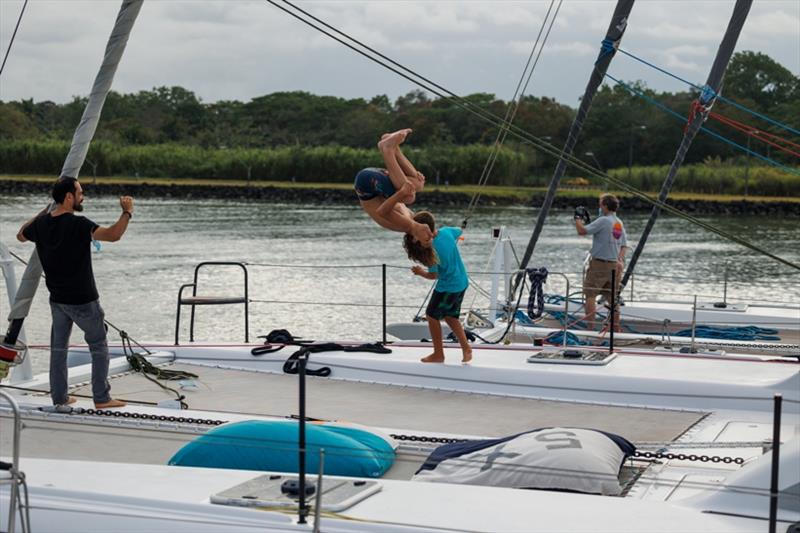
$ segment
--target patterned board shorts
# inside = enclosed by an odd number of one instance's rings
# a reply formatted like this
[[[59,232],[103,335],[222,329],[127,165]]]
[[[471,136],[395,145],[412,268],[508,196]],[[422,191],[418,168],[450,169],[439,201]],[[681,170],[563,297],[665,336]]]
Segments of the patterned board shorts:
[[[377,168],[365,168],[358,172],[355,178],[354,186],[358,199],[362,201],[367,201],[377,197],[383,197],[388,198],[394,194],[396,190],[386,170]]]
[[[426,315],[439,320],[445,317],[453,317],[457,318],[460,316],[461,306],[466,289],[459,292],[441,292],[434,290],[426,310]]]

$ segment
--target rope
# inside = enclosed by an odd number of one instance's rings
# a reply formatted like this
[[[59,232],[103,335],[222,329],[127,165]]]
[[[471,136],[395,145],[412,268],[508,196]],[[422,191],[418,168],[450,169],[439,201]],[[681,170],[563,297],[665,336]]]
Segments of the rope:
[[[555,158],[562,158],[569,164],[593,177],[601,179],[623,191],[671,214],[678,216],[691,223],[794,269],[800,270],[800,265],[780,257],[754,245],[741,238],[705,223],[693,216],[668,204],[652,198],[647,194],[626,183],[622,180],[609,175],[572,155],[565,154],[553,145],[514,125],[509,125],[509,133],[522,141]],[[453,101],[458,106],[488,122],[497,126],[503,124],[502,118],[482,108],[421,76],[363,44],[351,37],[347,38],[404,70],[412,73],[417,79],[389,65],[335,36],[297,14],[279,5],[276,0],[265,0],[294,18],[324,34],[361,55],[441,98]],[[323,22],[323,24],[344,36],[347,35]]]
[[[716,94],[716,98],[741,110],[758,117],[774,125],[800,136],[800,131],[788,125],[784,124],[734,101],[725,97],[720,94]],[[633,54],[623,49],[618,48],[619,52],[672,78],[682,82],[698,90],[702,91],[702,87],[696,84],[682,78],[671,72],[664,69]]]
[[[168,370],[157,367],[151,363],[141,354],[134,353],[129,336],[123,331],[121,331],[123,350],[125,356],[133,371],[140,374],[148,380],[165,390],[174,393],[182,409],[188,409],[188,404],[184,402],[185,396],[176,390],[161,383],[157,380],[173,381],[184,379],[197,379],[199,376],[188,371]]]
[[[478,188],[473,195],[467,208],[462,223],[462,228],[466,227],[467,223],[479,201],[482,194],[481,190],[488,181],[497,159],[501,147],[507,137],[509,128],[515,118],[524,95],[548,39],[554,23],[560,10],[563,0],[559,0],[558,6],[551,20],[543,41],[535,60],[528,74],[523,87],[522,85],[528,67],[535,52],[553,6],[554,0],[552,0],[542,23],[519,81],[507,109],[506,115],[503,120],[505,124],[499,130],[492,150],[485,164],[478,182]]]
[[[544,302],[543,285],[547,282],[548,274],[548,270],[544,267],[537,269],[528,269],[528,276],[531,284],[527,310],[527,316],[532,320],[536,320],[542,316],[544,309]]]
[[[719,133],[704,126],[700,126],[700,130],[742,151],[760,159],[775,167],[783,170],[788,173],[800,176],[800,170],[790,167],[748,148],[724,136]],[[606,77],[625,88],[631,93],[641,98],[676,118],[683,123],[687,121],[686,117],[666,106],[652,97],[607,73]],[[694,101],[689,120],[698,110],[695,106],[698,101]]]
[[[9,45],[3,59],[2,65],[0,65],[0,74],[1,76],[5,66],[15,39],[17,32],[19,27],[28,2],[28,0],[25,0],[20,12],[19,16],[10,40]]]
[[[784,143],[795,148],[800,149],[800,145],[789,140],[740,122],[720,114],[713,112],[709,112],[708,116],[723,124],[735,129],[751,137],[753,137],[779,150],[792,155],[796,157],[800,157],[800,152],[795,151],[780,143]]]

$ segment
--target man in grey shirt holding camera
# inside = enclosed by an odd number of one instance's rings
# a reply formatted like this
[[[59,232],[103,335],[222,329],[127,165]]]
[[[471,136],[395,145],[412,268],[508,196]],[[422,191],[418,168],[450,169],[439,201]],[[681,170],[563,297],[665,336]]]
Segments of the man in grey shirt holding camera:
[[[585,297],[585,311],[586,319],[591,329],[595,326],[596,296],[603,294],[608,302],[611,298],[611,290],[615,291],[615,301],[619,290],[627,245],[626,231],[622,222],[616,215],[619,205],[619,201],[613,194],[603,194],[599,200],[599,215],[597,219],[586,225],[580,216],[575,215],[575,226],[579,235],[592,235],[591,260],[585,276],[583,290]],[[619,331],[620,327],[618,306],[614,307],[615,330]],[[615,284],[612,290],[612,272],[616,272]]]

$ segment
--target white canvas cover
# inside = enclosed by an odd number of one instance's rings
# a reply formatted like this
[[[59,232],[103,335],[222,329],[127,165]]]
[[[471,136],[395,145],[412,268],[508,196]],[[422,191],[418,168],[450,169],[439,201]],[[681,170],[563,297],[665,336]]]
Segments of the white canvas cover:
[[[518,488],[559,489],[606,495],[618,495],[622,491],[617,476],[625,457],[625,453],[616,442],[601,432],[588,429],[564,428],[549,428],[523,434],[486,448],[442,460],[432,469],[422,469],[413,477],[413,481],[420,481]]]

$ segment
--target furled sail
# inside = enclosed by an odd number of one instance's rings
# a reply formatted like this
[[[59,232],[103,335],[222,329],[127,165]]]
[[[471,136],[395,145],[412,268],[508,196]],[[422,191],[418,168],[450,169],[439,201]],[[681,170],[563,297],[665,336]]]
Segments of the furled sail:
[[[77,177],[86,157],[89,145],[95,133],[102,109],[118,66],[127,44],[129,36],[141,8],[143,0],[123,0],[114,26],[107,43],[103,61],[94,82],[88,101],[80,122],[74,134],[70,150],[63,166],[61,175]],[[10,324],[2,344],[14,346],[22,327],[23,322],[29,311],[42,274],[42,267],[35,249],[23,274],[8,320]]]
[[[682,141],[677,151],[668,173],[663,183],[658,199],[662,203],[666,201],[678,171],[682,164],[692,142],[704,122],[720,91],[724,74],[752,4],[752,0],[737,0],[725,34],[719,48],[705,85],[697,99],[693,102],[691,112]],[[660,212],[659,204],[654,204],[651,214],[631,258],[620,286],[624,287],[632,274]]]

